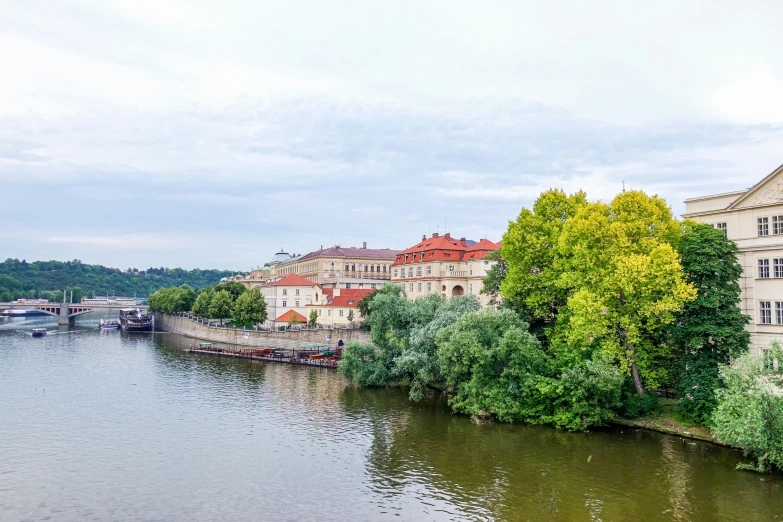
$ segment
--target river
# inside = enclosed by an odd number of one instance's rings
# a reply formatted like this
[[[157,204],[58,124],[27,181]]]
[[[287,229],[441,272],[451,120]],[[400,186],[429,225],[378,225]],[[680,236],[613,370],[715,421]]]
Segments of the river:
[[[783,476],[734,471],[741,454],[718,446],[635,429],[608,429],[577,435],[543,427],[497,424],[476,425],[466,417],[452,415],[442,398],[412,404],[402,390],[356,389],[332,370],[186,354],[183,349],[195,341],[168,333],[136,334],[97,331],[97,318],[74,327],[58,327],[48,318],[0,321],[0,520],[203,521],[256,520],[506,520],[783,521]],[[29,329],[43,324],[51,330],[45,338],[30,338]]]

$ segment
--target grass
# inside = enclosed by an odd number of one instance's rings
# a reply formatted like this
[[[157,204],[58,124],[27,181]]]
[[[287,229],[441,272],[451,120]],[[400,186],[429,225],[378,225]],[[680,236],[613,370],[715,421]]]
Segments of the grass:
[[[626,426],[637,427],[700,440],[712,442],[717,442],[712,435],[709,428],[697,425],[682,416],[679,405],[675,399],[661,399],[661,406],[660,411],[637,418],[633,419],[628,419],[621,417],[614,418],[614,423]]]

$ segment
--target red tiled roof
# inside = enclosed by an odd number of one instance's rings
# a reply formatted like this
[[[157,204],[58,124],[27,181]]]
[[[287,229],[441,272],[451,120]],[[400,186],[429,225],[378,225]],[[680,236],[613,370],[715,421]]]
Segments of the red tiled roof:
[[[485,239],[472,246],[468,246],[464,239],[457,240],[449,236],[438,236],[434,233],[432,237],[423,239],[420,243],[401,252],[394,261],[393,266],[422,262],[439,261],[460,261],[472,259],[480,259],[486,256],[486,252],[500,249],[499,245]],[[408,261],[404,260],[407,253]],[[424,253],[423,260],[420,253]]]
[[[342,247],[337,246],[329,248],[323,249],[309,253],[299,259],[305,259],[321,257],[334,257],[355,258],[376,259],[381,260],[385,259],[390,260],[395,258],[400,251],[389,249],[373,249],[349,247]]]
[[[326,296],[332,296],[334,292],[332,288],[322,288],[322,294]]]
[[[340,294],[341,295],[329,298],[326,304],[322,305],[306,305],[309,306],[320,306],[343,307],[357,307],[358,301],[362,299],[372,292],[377,291],[373,289],[340,289]]]
[[[285,323],[291,322],[293,318],[296,318],[298,322],[303,323],[307,323],[307,318],[294,310],[290,310],[280,316],[274,321],[279,322],[287,322]]]
[[[307,286],[309,287],[316,286],[316,284],[309,280],[297,274],[289,274],[284,277],[273,284],[273,286]]]

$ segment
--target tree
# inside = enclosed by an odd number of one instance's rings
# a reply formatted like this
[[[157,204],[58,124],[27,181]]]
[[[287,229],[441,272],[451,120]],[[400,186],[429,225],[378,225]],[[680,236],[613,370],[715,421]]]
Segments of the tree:
[[[717,404],[715,392],[720,385],[719,366],[729,364],[731,360],[747,352],[750,336],[745,326],[750,320],[739,308],[741,290],[738,281],[742,274],[742,268],[737,259],[738,247],[711,225],[688,223],[679,251],[686,279],[697,291],[696,299],[687,303],[667,330],[670,341],[681,350],[680,386],[682,394],[680,402],[684,414],[697,422],[706,423]]]
[[[352,323],[354,319],[354,312],[352,309],[348,311],[347,320]]]
[[[379,289],[369,292],[365,297],[358,301],[357,305],[360,315],[363,319],[367,319],[370,315],[372,309],[370,305],[375,297],[381,295],[387,295],[398,296],[405,293],[403,287],[400,285],[390,283],[386,283]]]
[[[516,220],[509,223],[508,231],[504,235],[500,255],[508,266],[506,274],[501,274],[504,269],[500,263],[491,275],[490,288],[495,285],[495,280],[501,277],[500,288],[504,305],[519,313],[521,317],[529,320],[533,332],[537,333],[542,340],[547,341],[546,330],[553,326],[560,311],[566,304],[569,291],[556,283],[562,272],[554,265],[560,254],[558,249],[559,239],[565,225],[587,202],[585,193],[581,191],[570,195],[559,189],[550,189],[539,196],[531,210],[523,208]]]
[[[209,316],[220,320],[222,326],[223,319],[231,317],[234,305],[234,301],[231,294],[225,290],[220,290],[214,294],[211,300],[209,308]]]
[[[243,284],[236,281],[228,281],[230,282],[221,283],[216,286],[216,291],[227,291],[231,296],[233,300],[237,300],[236,299],[247,291],[247,288]]]
[[[267,318],[267,308],[265,300],[257,287],[252,290],[241,294],[236,300],[233,311],[233,317],[235,321],[243,325],[255,325],[259,323],[263,323]]]
[[[507,276],[508,270],[508,264],[500,255],[500,251],[491,251],[486,254],[485,261],[497,261],[488,271],[486,275],[483,279],[483,286],[480,293],[488,296],[490,305],[496,305],[500,303],[501,287]]]
[[[754,465],[741,465],[737,467],[763,472],[775,467],[783,470],[783,350],[777,342],[762,354],[746,354],[740,357],[730,365],[720,365],[720,378],[726,386],[716,390],[717,406],[712,415],[712,433],[719,442],[741,448],[746,456],[752,456],[756,461]]]
[[[678,246],[682,230],[664,201],[656,196],[650,197],[642,192],[630,191],[618,195],[610,204],[596,203],[581,206],[575,216],[567,220],[558,242],[558,258],[554,264],[558,273],[557,286],[569,294],[566,313],[560,313],[557,320],[558,337],[575,353],[589,354],[596,350],[607,354],[620,363],[620,368],[631,375],[638,395],[643,397],[645,385],[656,387],[666,376],[666,369],[658,363],[671,355],[673,348],[659,340],[661,329],[671,323],[684,304],[695,299],[696,291],[684,278],[678,256],[672,245]]]
[[[297,315],[295,314],[291,314],[291,317],[288,322],[289,326],[296,326],[300,324],[301,323]]]
[[[311,327],[315,327],[317,326],[318,314],[317,310],[313,309],[314,310],[311,310],[309,314],[308,325]]]
[[[210,313],[209,310],[211,303],[212,299],[215,294],[214,290],[210,290],[199,293],[193,305],[193,311],[197,316],[204,317],[209,317]]]
[[[166,314],[171,314],[177,312],[182,312],[191,310],[194,306],[196,295],[195,291],[188,285],[183,285],[179,287],[162,288],[155,292],[149,297],[148,302],[150,310],[162,312]]]

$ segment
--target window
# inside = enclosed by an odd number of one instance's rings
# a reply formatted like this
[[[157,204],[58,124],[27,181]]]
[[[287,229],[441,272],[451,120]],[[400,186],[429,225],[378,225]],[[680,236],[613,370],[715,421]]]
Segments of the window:
[[[783,278],[783,258],[775,258],[777,259],[773,259],[773,264],[774,270],[773,277],[778,278]]]
[[[420,282],[418,283],[417,284],[417,292],[421,292],[422,290],[422,283]]]
[[[417,276],[421,276],[422,274],[422,267],[420,266],[416,268],[416,274]]]
[[[287,295],[287,289],[283,289],[282,295],[285,295],[283,296]]]
[[[334,271],[334,265],[335,267],[334,263],[331,263],[330,266],[330,270],[333,271]]]
[[[399,270],[395,269],[394,268],[393,277],[397,277],[398,275],[398,271]]]
[[[469,284],[469,294],[472,295],[473,293],[473,285],[471,284]]]
[[[320,318],[322,310],[320,308],[318,311],[318,315]]]
[[[351,267],[351,271],[356,271],[355,268],[355,264],[352,264]]]
[[[371,284],[371,289],[376,289],[376,284],[372,283],[374,284]]]
[[[359,283],[359,287],[357,288],[363,288],[364,283]]]
[[[783,302],[779,301],[778,301],[776,302],[775,303],[775,314],[776,324],[783,324]]]
[[[362,266],[360,263],[358,266],[358,271],[362,272],[360,271],[362,271]]]
[[[758,259],[758,278],[770,278],[769,265],[769,259]]]
[[[783,215],[779,215],[777,216],[772,216],[773,234],[783,234]]]
[[[328,309],[328,314],[327,314],[330,318],[332,314],[330,313],[333,311],[329,310]]]
[[[370,272],[374,272],[375,271],[374,269],[374,265],[370,265]]]
[[[404,261],[407,262],[408,260],[408,254],[405,254],[404,257]]]
[[[408,268],[408,277],[413,277],[413,268]]]
[[[413,292],[413,283],[409,283],[409,292]]]
[[[347,263],[345,266],[345,270],[346,272],[349,271],[349,266]]]
[[[771,301],[759,301],[760,309],[760,315],[759,320],[760,324],[771,324]]]
[[[383,272],[386,273],[387,269],[386,270],[386,265],[383,265]]]
[[[432,271],[432,267],[431,266],[427,266],[426,269],[426,275],[431,275]]]
[[[727,238],[727,223],[723,222],[719,222],[714,225],[716,229],[722,231],[725,238],[726,236]],[[779,216],[782,217],[783,217],[783,216]]]
[[[368,265],[365,264],[364,267],[364,271],[368,271]]]
[[[426,290],[427,292],[431,292],[432,290],[432,284],[431,282],[427,282],[426,285]]]
[[[351,283],[346,283],[345,286],[346,289],[350,289],[351,287]]]
[[[295,295],[297,296],[301,295],[298,293],[300,292],[299,289],[295,289]]]
[[[341,308],[341,310],[339,310],[339,316],[342,317],[343,317],[344,312]]]
[[[381,272],[381,267],[380,265],[376,265],[376,272]]]
[[[469,275],[473,275],[473,267],[474,266],[470,265],[469,270]]]
[[[769,221],[767,217],[758,218],[757,223],[758,221],[758,236],[765,236],[769,235]]]
[[[282,307],[286,307],[287,306],[287,302],[288,301],[284,300],[282,302]]]
[[[296,300],[295,303],[295,307],[299,307],[300,305],[299,303],[301,302],[298,300]]]

